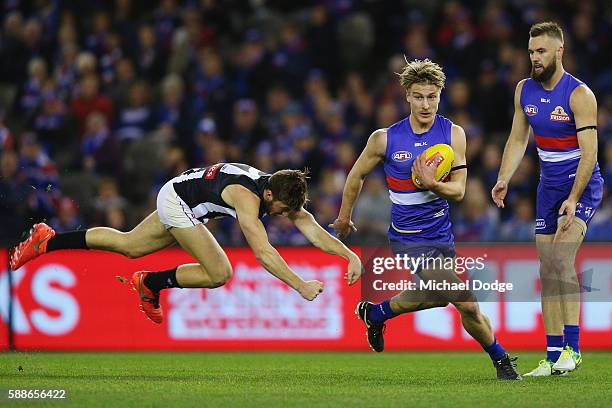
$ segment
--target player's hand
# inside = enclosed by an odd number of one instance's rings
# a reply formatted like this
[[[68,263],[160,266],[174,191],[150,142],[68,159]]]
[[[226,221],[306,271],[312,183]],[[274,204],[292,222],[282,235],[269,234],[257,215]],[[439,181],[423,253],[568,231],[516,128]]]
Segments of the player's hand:
[[[504,201],[508,191],[508,185],[506,181],[502,180],[498,180],[496,184],[493,188],[491,192],[492,199],[499,208],[505,208]]]
[[[575,214],[577,204],[574,200],[566,199],[562,204],[558,212],[559,216],[566,215],[565,221],[561,227],[562,231],[566,231],[571,225],[573,221]]]
[[[358,231],[354,224],[350,219],[345,219],[337,218],[333,224],[329,224],[328,227],[333,228],[337,236],[342,240],[346,239],[351,232]]]
[[[437,183],[435,179],[436,167],[432,164],[428,166],[425,153],[421,153],[415,160],[412,167],[412,172],[421,184],[421,188],[430,190]]]
[[[353,285],[361,276],[364,272],[364,268],[359,258],[349,260],[348,269],[344,276],[344,280],[345,279],[349,285]]]
[[[301,296],[306,300],[311,301],[315,299],[319,294],[323,292],[324,287],[323,283],[317,280],[309,280],[311,281],[306,281],[301,284],[297,289]]]

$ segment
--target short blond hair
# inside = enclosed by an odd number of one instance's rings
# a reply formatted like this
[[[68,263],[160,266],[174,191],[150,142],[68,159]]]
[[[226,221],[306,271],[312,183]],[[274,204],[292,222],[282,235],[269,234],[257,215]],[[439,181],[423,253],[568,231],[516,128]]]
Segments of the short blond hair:
[[[422,60],[416,59],[410,62],[404,57],[406,61],[406,65],[401,73],[398,73],[400,84],[408,91],[413,84],[421,83],[434,85],[441,89],[444,89],[446,77],[440,65],[428,59]]]

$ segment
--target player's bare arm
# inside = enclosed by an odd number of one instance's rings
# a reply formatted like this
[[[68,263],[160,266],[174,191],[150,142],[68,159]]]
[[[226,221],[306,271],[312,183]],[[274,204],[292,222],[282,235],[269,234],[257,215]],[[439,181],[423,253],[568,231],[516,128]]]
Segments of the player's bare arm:
[[[581,151],[581,154],[571,192],[568,197],[562,204],[559,211],[559,215],[567,214],[565,222],[561,227],[563,230],[567,230],[573,221],[577,203],[585,189],[590,179],[597,160],[598,145],[596,123],[597,125],[597,102],[594,94],[585,84],[575,89],[570,97],[570,106],[574,114],[576,129],[580,130],[577,134],[578,143]]]
[[[424,188],[430,190],[440,197],[448,200],[457,201],[462,201],[465,191],[467,176],[467,169],[463,168],[451,172],[449,180],[445,182],[435,180],[435,173],[436,170],[434,166],[427,166],[425,153],[421,153],[414,162],[412,170],[421,183]],[[453,167],[466,165],[466,159],[465,155],[466,149],[466,137],[463,128],[457,125],[453,125],[451,129],[451,146],[454,152],[454,156]]]
[[[289,214],[289,218],[293,221],[296,226],[313,245],[328,253],[341,256],[349,261],[348,268],[344,278],[350,285],[354,284],[361,276],[363,268],[360,260],[358,256],[340,241],[331,235],[319,225],[311,213],[303,208],[299,211]]]
[[[222,198],[228,204],[235,208],[238,221],[241,229],[249,245],[252,249],[257,259],[264,268],[272,274],[300,293],[301,296],[308,300],[314,300],[323,289],[323,284],[319,281],[305,281],[293,272],[278,252],[269,242],[265,228],[258,215],[261,199],[241,185],[230,185],[222,191]]]
[[[349,235],[351,231],[357,231],[351,220],[353,209],[362,188],[365,177],[380,163],[384,160],[387,141],[386,129],[378,129],[372,133],[367,142],[366,146],[353,166],[347,177],[343,193],[341,208],[338,217],[330,227],[333,227],[336,233],[340,239],[344,239]]]
[[[521,162],[526,150],[529,139],[529,124],[520,104],[520,96],[525,80],[521,80],[516,86],[514,98],[514,113],[511,131],[505,146],[497,182],[491,191],[492,199],[498,207],[504,208],[504,200],[508,190],[508,183]]]

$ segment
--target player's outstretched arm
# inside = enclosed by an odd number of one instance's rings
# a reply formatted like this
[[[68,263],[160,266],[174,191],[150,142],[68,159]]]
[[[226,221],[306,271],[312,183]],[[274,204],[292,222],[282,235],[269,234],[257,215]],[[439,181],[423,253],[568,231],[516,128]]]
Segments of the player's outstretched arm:
[[[333,228],[340,239],[344,239],[349,235],[351,231],[357,231],[351,220],[353,209],[356,201],[361,191],[364,179],[374,168],[378,164],[384,160],[387,140],[386,129],[378,129],[372,133],[368,140],[367,144],[349,173],[344,187],[341,207],[338,218],[329,226]]]
[[[292,213],[289,216],[296,226],[313,245],[328,253],[341,256],[349,261],[348,268],[344,278],[350,286],[358,280],[362,273],[363,269],[361,262],[358,256],[340,241],[331,235],[323,228],[319,225],[311,213],[302,208],[300,211]]]
[[[427,166],[425,153],[421,153],[414,161],[412,171],[418,178],[424,188],[430,190],[440,197],[454,201],[460,201],[464,198],[467,175],[467,169],[464,168],[451,172],[449,181],[444,182],[440,181],[436,181],[435,176],[436,169],[432,166]],[[454,156],[453,167],[458,166],[466,165],[466,137],[463,128],[457,125],[453,125],[451,132],[451,146],[454,152]]]
[[[303,298],[310,301],[315,299],[323,290],[323,283],[317,280],[305,281],[293,272],[278,252],[269,242],[265,228],[258,216],[260,200],[257,196],[243,186],[237,185],[230,185],[222,192],[222,198],[229,204],[235,208],[239,224],[249,245],[252,249],[257,259],[263,267],[273,275],[300,293]]]
[[[590,179],[597,160],[598,145],[597,136],[597,102],[594,94],[589,88],[584,85],[576,88],[572,93],[570,97],[570,106],[574,114],[576,129],[580,130],[577,134],[578,144],[581,150],[581,154],[571,192],[568,197],[562,204],[559,211],[559,215],[567,214],[567,218],[561,227],[565,231],[572,223],[577,203],[585,189]]]
[[[514,113],[511,131],[503,152],[501,165],[498,177],[498,181],[491,191],[492,199],[498,207],[504,208],[504,199],[507,193],[509,181],[515,172],[521,162],[526,150],[529,139],[529,124],[520,104],[520,96],[525,79],[517,84],[514,97]]]

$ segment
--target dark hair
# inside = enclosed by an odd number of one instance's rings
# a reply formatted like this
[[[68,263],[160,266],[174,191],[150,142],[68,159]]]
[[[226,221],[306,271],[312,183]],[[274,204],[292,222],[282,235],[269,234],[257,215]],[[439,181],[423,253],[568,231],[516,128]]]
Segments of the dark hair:
[[[290,170],[289,169],[276,171],[269,179],[266,187],[271,190],[274,200],[279,200],[290,208],[291,211],[297,211],[307,202],[307,186],[308,170],[303,171],[297,170]]]
[[[548,21],[550,22],[545,22],[537,23],[531,26],[529,33],[531,37],[537,37],[543,35],[547,35],[553,38],[556,38],[563,42],[563,32],[560,26],[556,22],[552,22]]]

